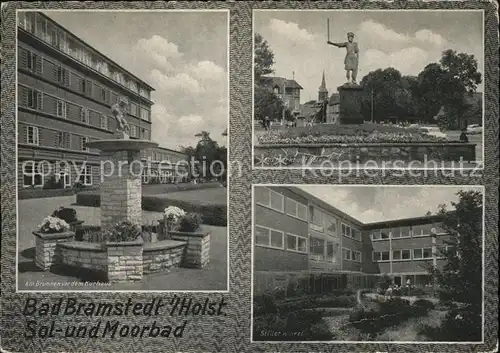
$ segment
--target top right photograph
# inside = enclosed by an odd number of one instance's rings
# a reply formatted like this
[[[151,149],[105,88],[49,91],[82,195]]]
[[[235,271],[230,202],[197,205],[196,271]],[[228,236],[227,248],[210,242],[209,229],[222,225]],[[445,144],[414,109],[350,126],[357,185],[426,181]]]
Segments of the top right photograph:
[[[484,145],[483,133],[484,117],[484,10],[253,10],[254,57],[253,62],[253,168],[365,169],[475,169],[483,167]]]

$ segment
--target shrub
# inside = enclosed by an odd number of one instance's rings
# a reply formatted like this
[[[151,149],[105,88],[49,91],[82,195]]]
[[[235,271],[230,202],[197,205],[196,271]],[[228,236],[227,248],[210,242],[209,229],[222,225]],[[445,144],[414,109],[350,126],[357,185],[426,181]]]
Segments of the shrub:
[[[62,219],[68,223],[72,223],[78,221],[77,216],[76,210],[72,208],[70,208],[60,207],[60,208],[54,211],[52,215],[52,217],[56,217]]]
[[[112,228],[104,233],[106,241],[119,242],[134,241],[139,239],[142,234],[141,227],[131,223],[130,221],[126,220],[119,222]]]
[[[402,294],[402,290],[398,288],[394,288],[396,289],[392,289],[389,293],[390,293],[394,296],[401,296]]]
[[[38,227],[38,231],[42,233],[61,233],[69,230],[69,225],[63,220],[59,218],[50,216],[46,217]]]
[[[420,333],[426,336],[431,340],[436,341],[481,341],[482,335],[482,316],[475,311],[467,307],[456,309],[450,310],[447,314],[439,327],[435,327],[427,325],[421,328]]]
[[[401,287],[400,290],[400,295],[404,296],[408,296],[409,295],[409,291],[410,291],[409,287],[403,286],[405,287]]]
[[[106,241],[105,234],[99,229],[84,229],[81,235],[81,239],[80,237],[76,238],[81,240],[82,241],[92,243],[102,243]]]
[[[73,184],[73,188],[80,189],[82,189],[86,188],[86,185],[85,185],[79,181],[78,181]]]
[[[178,230],[181,232],[196,232],[200,227],[201,222],[201,218],[199,214],[195,213],[189,213],[179,218],[179,226]]]
[[[430,310],[434,309],[435,307],[434,303],[428,300],[424,299],[419,299],[412,303],[412,306],[419,315],[423,315],[427,314]]]
[[[385,292],[392,284],[392,280],[391,277],[386,274],[385,274],[381,276],[380,277],[378,281],[377,288],[379,288]]]
[[[257,316],[267,314],[277,313],[278,311],[274,298],[271,294],[265,293],[258,295],[254,296],[253,301],[253,310],[254,316]]]

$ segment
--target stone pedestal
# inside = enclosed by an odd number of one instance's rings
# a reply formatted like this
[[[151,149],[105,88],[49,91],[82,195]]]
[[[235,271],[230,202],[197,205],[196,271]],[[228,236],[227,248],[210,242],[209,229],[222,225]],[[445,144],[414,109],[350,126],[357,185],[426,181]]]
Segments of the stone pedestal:
[[[142,214],[141,205],[142,187],[141,178],[143,167],[140,154],[141,150],[158,146],[158,144],[150,141],[140,140],[117,139],[115,140],[99,140],[90,142],[86,144],[87,147],[101,150],[101,162],[102,170],[100,190],[101,226],[102,230],[113,227],[118,222],[127,220],[134,224],[141,226]]]
[[[107,264],[108,282],[130,282],[143,280],[143,240],[138,240],[137,241],[121,242],[106,242],[107,254]]]
[[[58,243],[73,241],[74,239],[75,233],[71,231],[59,233],[48,233],[32,232],[35,236],[35,265],[47,272],[53,265],[56,265],[62,262],[62,257],[60,250],[57,246]]]
[[[194,233],[188,232],[182,232],[172,231],[170,233],[171,239],[176,240],[183,241],[187,242],[187,244],[183,259],[182,266],[185,267],[198,268],[202,268],[206,266],[209,262],[210,256],[210,232],[198,232]]]
[[[361,113],[362,98],[364,94],[363,87],[359,85],[355,84],[350,84],[346,83],[338,88],[340,100],[339,122],[342,124],[362,124],[364,119]]]

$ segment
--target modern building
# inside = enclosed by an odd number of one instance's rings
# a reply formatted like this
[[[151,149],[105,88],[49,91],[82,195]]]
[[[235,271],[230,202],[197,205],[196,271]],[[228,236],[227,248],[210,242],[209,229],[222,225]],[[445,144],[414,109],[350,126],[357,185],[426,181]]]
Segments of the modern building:
[[[151,108],[154,103],[151,99],[151,93],[155,89],[144,81],[115,62],[42,13],[18,11],[18,18],[18,165],[18,188],[43,187],[52,181],[59,183],[64,187],[70,187],[77,182],[86,185],[97,185],[100,180],[100,166],[99,151],[87,148],[84,143],[94,140],[112,138],[117,124],[111,114],[111,106],[115,104],[120,97],[125,97],[129,103],[128,112],[126,118],[130,127],[130,139],[151,139]],[[146,155],[160,154],[168,159],[178,159],[182,153],[161,148],[146,151]],[[59,161],[70,161],[63,164]]]
[[[395,284],[406,284],[409,279],[413,285],[422,286],[430,283],[427,269],[429,265],[442,266],[443,262],[440,249],[450,237],[440,225],[440,217],[436,215],[371,223],[363,223],[312,195],[296,187],[255,186],[253,203],[254,231],[253,267],[254,273],[254,294],[271,289],[286,288],[290,282],[306,281],[313,292],[319,292],[331,289],[349,287],[373,287],[383,273],[392,277]]]

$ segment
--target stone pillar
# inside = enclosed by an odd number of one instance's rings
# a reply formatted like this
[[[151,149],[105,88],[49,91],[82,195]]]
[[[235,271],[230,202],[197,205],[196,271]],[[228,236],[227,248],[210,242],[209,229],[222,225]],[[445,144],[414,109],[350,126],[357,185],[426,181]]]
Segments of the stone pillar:
[[[71,231],[59,233],[46,233],[34,232],[36,245],[35,250],[35,262],[36,266],[46,271],[50,269],[54,265],[60,264],[62,261],[61,249],[57,247],[58,243],[73,241],[74,239],[75,233]]]
[[[130,282],[143,280],[143,240],[138,240],[137,241],[121,242],[106,242],[107,256],[107,262],[108,282]]]
[[[209,262],[210,256],[210,232],[204,233],[174,232],[175,231],[169,233],[173,240],[187,241],[186,249],[182,261],[182,266],[185,267],[198,268],[202,268],[206,266]]]
[[[103,173],[100,191],[101,229],[109,228],[120,221],[128,220],[134,224],[141,225],[141,201],[142,191],[141,180],[140,151],[132,150],[122,151],[105,151],[101,152],[101,161],[103,168]]]
[[[363,123],[363,117],[361,113],[361,107],[363,95],[363,87],[356,84],[345,84],[337,88],[339,92],[340,98],[340,111],[339,120],[341,124],[359,124]]]

